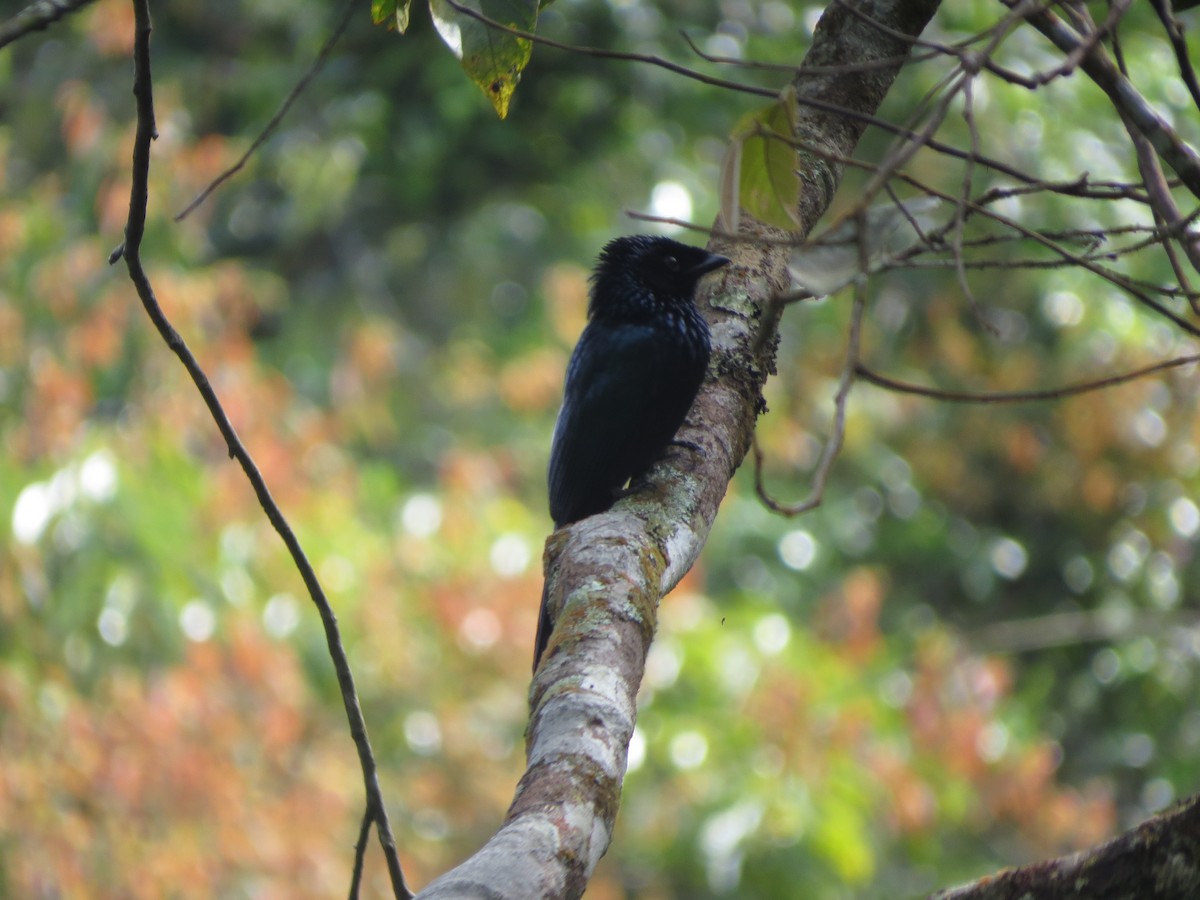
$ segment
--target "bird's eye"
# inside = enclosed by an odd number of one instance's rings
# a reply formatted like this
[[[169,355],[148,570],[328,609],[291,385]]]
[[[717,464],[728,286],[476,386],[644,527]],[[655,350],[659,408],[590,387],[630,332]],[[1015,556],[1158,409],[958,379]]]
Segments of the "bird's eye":
[[[675,272],[679,271],[679,263],[675,256],[666,256],[663,261],[664,266],[670,271]]]

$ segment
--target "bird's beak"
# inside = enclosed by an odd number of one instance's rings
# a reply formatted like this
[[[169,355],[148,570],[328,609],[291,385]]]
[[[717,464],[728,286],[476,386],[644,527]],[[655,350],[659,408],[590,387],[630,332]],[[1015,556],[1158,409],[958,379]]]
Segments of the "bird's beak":
[[[705,258],[691,269],[689,273],[697,279],[706,274],[730,263],[732,261],[725,257],[715,254],[707,254]]]

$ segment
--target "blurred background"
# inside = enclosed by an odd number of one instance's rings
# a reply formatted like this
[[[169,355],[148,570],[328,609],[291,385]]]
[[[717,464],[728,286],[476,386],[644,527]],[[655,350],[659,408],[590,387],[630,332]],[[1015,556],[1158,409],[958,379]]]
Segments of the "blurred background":
[[[364,6],[319,76],[247,168],[181,224],[171,218],[243,152],[308,67],[340,13],[315,0],[182,2],[154,6],[157,121],[144,258],[163,307],[196,353],[317,569],[344,629],[409,882],[418,887],[476,849],[500,823],[523,765],[523,728],[547,517],[544,472],[566,358],[584,322],[588,268],[605,239],[646,228],[628,209],[710,223],[726,134],[761,101],[650,68],[537,48],[503,122],[416,9],[406,37],[371,26]],[[821,509],[794,520],[770,513],[756,497],[748,464],[735,479],[698,566],[661,606],[614,844],[587,891],[590,898],[904,897],[1098,841],[1195,789],[1200,768],[1195,542],[1200,529],[1194,376],[1190,369],[1051,404],[954,406],[859,385],[851,396],[846,443]],[[125,225],[133,128],[130,4],[105,0],[0,54],[0,897],[328,897],[345,893],[363,804],[360,775],[318,621],[299,578],[179,363],[153,332],[122,267],[105,264]],[[971,271],[972,302],[949,268],[928,265],[873,278],[863,354],[874,369],[924,384],[979,390],[1041,389],[1131,368],[1187,350],[1177,331],[1098,280],[1064,268]],[[796,64],[822,6],[778,0],[560,0],[543,11],[538,31],[562,41],[656,54],[751,84],[781,87],[788,73],[703,62],[678,34],[718,57]],[[1076,77],[1029,93],[985,75],[973,92],[982,151],[1047,178],[1132,179],[1133,153],[1100,92]],[[851,303],[843,294],[790,308],[759,434],[770,492],[786,501],[803,497],[828,429]],[[1151,98],[1195,142],[1197,122],[1162,32],[1136,7],[1123,24],[1124,52]],[[1142,207],[1031,195],[1003,208],[1030,227],[1097,229],[1147,221]],[[1012,183],[922,150],[908,170],[951,193]],[[906,69],[881,114],[902,121],[951,66],[942,58]],[[999,6],[981,1],[946,5],[928,36],[950,41],[992,26]],[[1026,28],[1010,37],[999,58],[1021,73],[1054,66],[1060,57]],[[1171,280],[1162,255],[1148,252],[1112,263],[1133,278]],[[364,895],[391,895],[373,842]],[[989,249],[992,259],[1051,258],[1016,242]],[[963,118],[952,115],[941,138],[969,147]],[[889,138],[870,131],[859,156],[880,159]],[[847,174],[844,209],[865,176]]]

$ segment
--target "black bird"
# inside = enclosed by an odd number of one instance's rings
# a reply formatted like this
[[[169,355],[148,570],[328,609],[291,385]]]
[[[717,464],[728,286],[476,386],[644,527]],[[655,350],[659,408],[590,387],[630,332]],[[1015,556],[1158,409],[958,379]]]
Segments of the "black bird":
[[[694,304],[695,287],[702,276],[730,262],[727,258],[662,237],[641,235],[617,238],[604,247],[591,278],[589,321],[574,350],[567,369],[563,401],[554,431],[548,475],[550,513],[557,528],[608,509],[620,497],[627,482],[641,478],[671,441],[693,403],[711,356],[709,327]],[[552,631],[544,588],[535,647],[534,670]]]

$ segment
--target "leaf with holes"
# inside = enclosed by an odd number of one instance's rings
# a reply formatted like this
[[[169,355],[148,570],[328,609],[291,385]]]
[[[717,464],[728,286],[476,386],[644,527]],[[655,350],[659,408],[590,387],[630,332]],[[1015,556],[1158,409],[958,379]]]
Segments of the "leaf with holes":
[[[532,42],[496,27],[493,23],[526,32],[532,32],[537,24],[538,0],[430,0],[430,7],[435,27],[443,40],[457,56],[468,75],[486,94],[501,118],[506,116],[512,95],[531,54]],[[474,12],[490,21],[485,21],[469,12]]]

